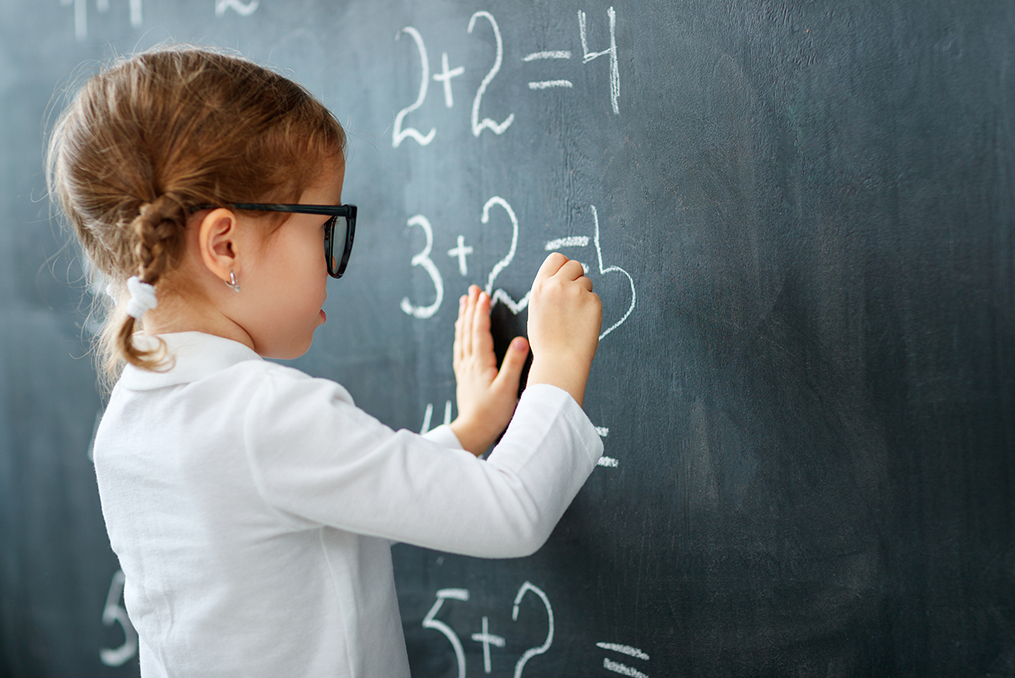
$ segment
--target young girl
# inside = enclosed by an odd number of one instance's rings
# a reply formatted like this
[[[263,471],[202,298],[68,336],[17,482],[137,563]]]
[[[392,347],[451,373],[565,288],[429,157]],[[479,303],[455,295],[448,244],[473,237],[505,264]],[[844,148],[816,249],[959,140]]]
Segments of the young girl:
[[[101,343],[109,375],[121,370],[97,434],[93,456],[109,539],[126,576],[125,604],[138,633],[142,676],[359,676],[389,678],[409,676],[392,574],[391,540],[479,557],[519,557],[537,551],[596,464],[602,443],[580,406],[600,327],[601,305],[580,265],[554,253],[541,265],[532,287],[528,331],[534,357],[524,395],[516,400],[519,377],[529,347],[522,337],[515,340],[498,372],[489,327],[490,299],[474,287],[461,300],[453,345],[459,418],[425,436],[391,430],[358,409],[342,386],[263,359],[303,355],[321,323],[328,275],[340,276],[351,245],[356,208],[342,205],[345,136],[335,118],[303,88],[244,59],[196,48],[178,47],[146,52],[117,63],[86,83],[56,124],[49,150],[49,180],[89,258],[116,297]],[[506,429],[486,461],[477,457]]]

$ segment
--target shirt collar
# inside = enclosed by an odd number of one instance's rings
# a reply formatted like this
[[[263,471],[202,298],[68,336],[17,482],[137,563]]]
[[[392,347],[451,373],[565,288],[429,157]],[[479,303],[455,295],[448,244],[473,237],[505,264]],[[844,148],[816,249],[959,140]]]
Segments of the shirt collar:
[[[158,371],[147,370],[128,364],[124,369],[118,385],[133,390],[149,390],[192,382],[246,360],[264,360],[254,350],[236,341],[200,332],[183,332],[159,335],[167,347],[167,367]],[[138,334],[133,339],[140,348],[157,347],[156,337]]]

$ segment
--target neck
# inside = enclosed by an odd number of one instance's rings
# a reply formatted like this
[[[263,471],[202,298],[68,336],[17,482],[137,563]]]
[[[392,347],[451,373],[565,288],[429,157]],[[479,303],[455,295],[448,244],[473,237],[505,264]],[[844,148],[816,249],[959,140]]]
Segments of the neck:
[[[176,295],[162,294],[165,298],[159,300],[159,306],[145,314],[142,324],[142,328],[145,334],[153,335],[195,331],[234,340],[256,350],[252,339],[244,329],[211,303],[200,299],[183,299]]]

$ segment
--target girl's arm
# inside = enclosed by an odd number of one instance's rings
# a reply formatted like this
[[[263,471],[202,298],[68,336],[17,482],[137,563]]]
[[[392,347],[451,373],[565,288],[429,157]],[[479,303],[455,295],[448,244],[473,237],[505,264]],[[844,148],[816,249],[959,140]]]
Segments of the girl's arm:
[[[511,424],[485,462],[465,451],[449,448],[405,430],[395,432],[353,405],[344,389],[329,380],[315,379],[284,366],[250,361],[251,388],[241,384],[245,454],[257,492],[296,531],[326,525],[350,532],[478,557],[518,557],[530,554],[542,545],[598,461],[604,447],[594,427],[568,392],[546,385],[529,386],[521,398]]]

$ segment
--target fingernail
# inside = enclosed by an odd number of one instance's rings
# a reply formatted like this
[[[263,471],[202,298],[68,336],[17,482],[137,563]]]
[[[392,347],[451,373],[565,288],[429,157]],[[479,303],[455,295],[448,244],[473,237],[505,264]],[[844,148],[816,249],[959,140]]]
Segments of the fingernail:
[[[512,348],[519,351],[524,350],[525,346],[525,342],[522,338],[518,337],[512,341]]]

